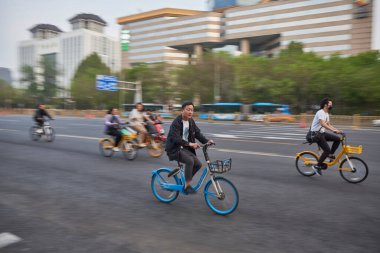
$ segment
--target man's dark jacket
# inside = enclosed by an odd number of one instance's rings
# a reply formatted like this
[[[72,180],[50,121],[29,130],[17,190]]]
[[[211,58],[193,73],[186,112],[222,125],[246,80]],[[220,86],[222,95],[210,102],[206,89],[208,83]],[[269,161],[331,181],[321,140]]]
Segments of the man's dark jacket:
[[[182,135],[183,137],[183,128],[182,115],[179,115],[171,124],[166,143],[165,149],[170,161],[179,159],[179,152],[182,147],[187,149],[193,153],[196,154],[194,149],[189,146],[189,142],[195,143],[195,139],[199,140],[203,144],[207,143],[208,141],[203,135],[200,130],[196,125],[194,120],[191,117],[189,120],[189,132],[188,141],[183,140]]]
[[[52,118],[49,114],[45,109],[41,109],[39,108],[37,109],[36,110],[34,116],[33,115],[34,120],[41,119],[43,119],[44,116],[48,117],[48,118],[52,119]]]

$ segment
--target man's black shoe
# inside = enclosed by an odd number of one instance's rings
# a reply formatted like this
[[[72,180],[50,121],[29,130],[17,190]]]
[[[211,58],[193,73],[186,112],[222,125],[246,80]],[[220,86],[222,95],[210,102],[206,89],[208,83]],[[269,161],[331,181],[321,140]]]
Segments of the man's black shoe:
[[[318,165],[313,165],[312,168],[318,176],[321,176],[322,174],[321,167]]]
[[[184,191],[186,192],[184,193],[191,194],[195,194],[196,192],[196,191],[192,186],[188,186]]]
[[[168,174],[168,177],[170,177],[177,174],[179,171],[179,169],[177,168],[173,170]]]

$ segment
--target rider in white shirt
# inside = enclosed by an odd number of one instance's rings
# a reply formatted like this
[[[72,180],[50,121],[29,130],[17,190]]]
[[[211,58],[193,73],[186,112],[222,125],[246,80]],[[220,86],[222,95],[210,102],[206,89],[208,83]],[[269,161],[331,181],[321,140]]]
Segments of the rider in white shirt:
[[[145,141],[148,133],[147,132],[144,121],[146,117],[143,112],[144,108],[143,104],[139,102],[140,103],[136,103],[135,108],[130,112],[129,116],[129,120],[131,127],[139,133],[139,137],[140,141],[139,145],[140,147],[144,147],[146,146]]]
[[[328,157],[334,159],[334,153],[339,146],[340,142],[340,137],[335,135],[343,132],[331,125],[328,112],[332,109],[332,100],[326,98],[321,101],[320,106],[320,110],[316,114],[313,120],[311,127],[311,131],[320,132],[319,138],[318,145],[322,148],[323,152],[318,161],[318,164],[313,166],[313,168],[318,175],[322,175],[321,169],[324,169],[323,162]],[[327,142],[329,141],[333,141],[333,145],[332,145],[331,149]],[[326,129],[332,131],[333,133],[326,132]]]

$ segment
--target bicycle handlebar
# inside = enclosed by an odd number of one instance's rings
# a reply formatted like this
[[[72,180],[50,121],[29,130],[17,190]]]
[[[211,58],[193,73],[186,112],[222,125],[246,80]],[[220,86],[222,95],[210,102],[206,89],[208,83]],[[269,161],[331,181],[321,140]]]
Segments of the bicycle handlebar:
[[[201,144],[200,145],[202,148],[203,153],[206,161],[209,161],[210,159],[207,152],[207,148],[210,146],[215,145],[215,143],[211,143],[207,142],[209,143]]]

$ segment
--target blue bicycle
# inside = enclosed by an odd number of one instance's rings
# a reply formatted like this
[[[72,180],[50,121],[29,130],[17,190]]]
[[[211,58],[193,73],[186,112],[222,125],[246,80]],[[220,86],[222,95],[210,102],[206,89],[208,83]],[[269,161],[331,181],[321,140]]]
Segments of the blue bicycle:
[[[194,189],[198,191],[209,174],[210,178],[207,182],[203,190],[205,200],[209,208],[217,214],[222,215],[228,215],[235,211],[239,202],[239,195],[237,190],[233,183],[221,176],[216,176],[216,174],[224,173],[231,170],[231,163],[232,159],[218,160],[211,162],[208,155],[207,150],[210,144],[204,144],[202,149],[208,166],[204,168],[201,176],[197,184]],[[152,174],[151,187],[154,195],[160,202],[169,203],[175,200],[180,193],[187,195],[184,191],[185,174],[184,173],[184,166],[178,162],[179,167],[175,169],[167,168],[161,168],[153,171]]]

